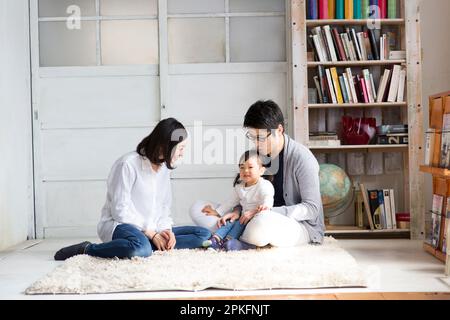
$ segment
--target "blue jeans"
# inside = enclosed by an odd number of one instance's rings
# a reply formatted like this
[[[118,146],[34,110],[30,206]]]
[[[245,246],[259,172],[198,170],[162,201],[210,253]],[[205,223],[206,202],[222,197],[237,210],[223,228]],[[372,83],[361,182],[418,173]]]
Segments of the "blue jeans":
[[[97,257],[106,258],[131,258],[135,256],[144,257],[149,257],[157,249],[154,246],[144,233],[131,224],[121,224],[116,227],[112,237],[112,241],[100,244],[91,244],[86,249],[86,254]],[[210,231],[204,228],[195,226],[188,226],[184,227],[174,227],[172,230],[176,238],[176,242],[175,249],[190,249],[203,247],[202,246],[203,241],[209,239],[211,235]]]
[[[223,226],[218,229],[215,233],[217,235],[222,239],[224,239],[227,237],[233,239],[239,239],[239,238],[242,234],[244,230],[246,225],[241,224],[238,219],[237,220],[233,222],[227,221],[226,225]]]

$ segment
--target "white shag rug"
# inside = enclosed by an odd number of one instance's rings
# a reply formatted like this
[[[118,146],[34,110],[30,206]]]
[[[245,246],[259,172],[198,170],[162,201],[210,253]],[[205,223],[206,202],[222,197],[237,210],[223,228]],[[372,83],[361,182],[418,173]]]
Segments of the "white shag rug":
[[[366,287],[368,276],[350,254],[340,247],[335,239],[327,237],[321,246],[309,245],[291,248],[275,248],[228,252],[216,252],[204,250],[174,250],[167,252],[155,252],[150,258],[134,258],[130,260],[108,259],[96,258],[85,255],[76,256],[67,260],[48,275],[36,282],[26,290],[25,294],[82,294],[180,290],[195,291],[210,288],[238,290],[349,287]]]

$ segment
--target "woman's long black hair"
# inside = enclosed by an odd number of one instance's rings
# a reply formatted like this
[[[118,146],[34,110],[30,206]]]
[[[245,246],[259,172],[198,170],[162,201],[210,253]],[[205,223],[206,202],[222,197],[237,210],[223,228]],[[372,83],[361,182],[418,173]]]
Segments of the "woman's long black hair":
[[[253,157],[256,157],[261,166],[266,167],[270,165],[269,158],[263,156],[256,150],[247,150],[240,158],[239,162],[239,166],[244,163],[249,159]],[[238,173],[233,183],[233,187],[242,182],[241,181],[240,178],[240,174]],[[262,177],[267,180],[271,181],[273,180],[273,176],[271,175],[263,175]]]
[[[140,142],[136,149],[137,153],[149,159],[152,164],[160,164],[165,163],[168,169],[174,169],[171,164],[171,160],[176,146],[187,138],[187,131],[183,125],[180,122],[173,118],[168,118],[160,121],[151,133]]]

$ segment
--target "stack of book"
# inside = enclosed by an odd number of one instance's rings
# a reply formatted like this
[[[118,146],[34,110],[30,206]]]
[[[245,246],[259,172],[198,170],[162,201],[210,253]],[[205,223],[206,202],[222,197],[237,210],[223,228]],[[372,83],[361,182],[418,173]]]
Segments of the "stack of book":
[[[392,19],[397,18],[397,0],[307,0],[307,18],[312,19],[384,19],[388,18]]]
[[[334,147],[339,146],[341,145],[341,141],[340,141],[336,132],[311,132],[309,135],[309,146],[326,147]]]
[[[404,144],[409,144],[408,131],[408,125],[384,125],[377,127],[377,143],[381,145]]]
[[[406,71],[399,65],[394,65],[392,70],[386,69],[378,84],[378,88],[376,88],[373,76],[369,69],[363,69],[361,75],[358,74],[354,76],[351,68],[346,68],[343,74],[339,76],[336,67],[326,69],[322,66],[318,66],[318,75],[313,77],[320,103],[331,103],[335,104],[354,103],[370,103],[393,102],[404,102],[404,94],[406,79]]]
[[[325,62],[352,61],[385,60],[406,58],[406,51],[395,51],[396,45],[396,36],[394,32],[387,32],[381,35],[379,30],[366,28],[362,31],[358,31],[353,28],[346,27],[343,33],[339,33],[338,28],[327,25],[322,27],[318,26],[311,29],[311,33],[308,38],[309,45],[314,52],[315,61]]]
[[[397,225],[395,203],[394,189],[372,190],[367,190],[361,182],[360,187],[364,206],[371,230],[375,230],[392,229],[392,230],[397,229]]]

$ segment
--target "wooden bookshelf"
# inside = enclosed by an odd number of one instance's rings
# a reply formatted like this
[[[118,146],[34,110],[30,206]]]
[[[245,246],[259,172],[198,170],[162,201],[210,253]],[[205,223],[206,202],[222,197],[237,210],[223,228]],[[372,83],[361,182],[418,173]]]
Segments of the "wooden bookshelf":
[[[371,230],[359,229],[352,226],[342,226],[335,230],[328,229],[326,234],[382,235],[386,238],[390,235],[409,234],[410,238],[417,239],[423,238],[425,208],[424,201],[424,179],[419,169],[419,165],[422,161],[424,148],[422,98],[421,53],[419,0],[398,0],[398,4],[400,15],[398,19],[347,19],[307,20],[306,15],[306,0],[292,0],[291,5],[291,47],[290,58],[292,73],[292,84],[294,132],[295,139],[305,145],[309,145],[309,131],[325,131],[316,129],[311,130],[311,124],[324,123],[327,131],[337,132],[336,127],[329,129],[329,112],[343,112],[352,116],[353,112],[360,113],[366,117],[366,112],[381,112],[384,120],[384,114],[394,112],[400,119],[396,124],[409,124],[409,145],[343,145],[335,147],[310,146],[311,151],[317,156],[326,157],[339,154],[346,157],[359,153],[365,153],[364,157],[370,157],[374,153],[398,153],[402,160],[400,176],[404,183],[399,189],[402,195],[397,203],[397,212],[409,212],[411,217],[411,224],[410,229],[389,230]],[[379,68],[381,73],[383,67],[389,68],[394,65],[400,65],[407,71],[407,79],[415,79],[406,83],[405,102],[323,104],[310,102],[308,88],[313,88],[312,75],[317,75],[316,67],[353,67],[357,70]],[[358,30],[364,26],[373,26],[378,25],[397,35],[398,50],[406,51],[406,59],[392,60],[346,61],[328,62],[308,61],[308,38],[311,28],[327,25],[340,28],[353,27]],[[319,113],[323,122],[313,122],[318,119],[311,117],[313,112]],[[389,188],[391,185],[380,185],[380,188]],[[376,124],[393,124],[389,121]],[[390,176],[386,172],[382,176]]]
[[[450,194],[450,166],[442,162],[441,157],[442,147],[447,139],[436,139],[430,149],[426,148],[424,153],[429,153],[429,159],[430,163],[428,165],[420,166],[420,172],[432,175],[433,185],[433,195],[439,195],[444,197],[441,219],[440,218],[439,238],[436,246],[429,245],[429,241],[425,241],[423,245],[424,250],[446,264],[446,274],[450,276],[450,261],[448,248],[444,254],[444,236],[450,241],[450,218],[448,214]],[[435,136],[442,134],[443,130],[448,129],[444,127],[444,117],[450,113],[450,91],[429,96],[429,120],[428,127],[436,130]],[[431,219],[431,229],[434,233],[434,226],[433,219]],[[429,234],[430,230],[426,230],[426,236]],[[448,168],[441,168],[437,166],[445,166]]]

